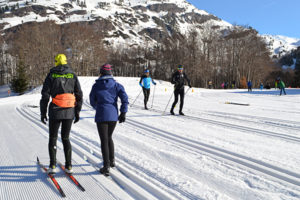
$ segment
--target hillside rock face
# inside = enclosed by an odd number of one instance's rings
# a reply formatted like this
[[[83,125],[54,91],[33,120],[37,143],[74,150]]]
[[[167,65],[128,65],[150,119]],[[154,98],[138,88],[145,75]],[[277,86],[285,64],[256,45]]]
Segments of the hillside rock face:
[[[53,20],[58,24],[64,24],[76,22],[91,25],[98,24],[95,26],[99,31],[104,32],[106,44],[114,46],[123,45],[144,45],[146,41],[150,45],[154,45],[161,42],[173,34],[184,35],[193,30],[199,31],[201,36],[205,38],[205,31],[210,29],[216,31],[222,34],[233,26],[217,17],[195,7],[184,0],[103,0],[99,1],[93,0],[37,0],[29,1],[19,0],[7,0],[0,2],[0,29],[8,31],[9,29],[27,22],[43,22],[47,20]],[[267,36],[263,36],[273,56],[280,57],[287,52],[300,45],[300,41],[291,46],[276,37]]]
[[[166,38],[174,33],[179,34],[184,34],[188,31],[203,26],[217,26],[224,30],[232,25],[218,18],[203,11],[199,10],[184,0],[170,0],[159,1],[151,0],[145,1],[142,0],[138,2],[134,0],[128,1],[102,0],[104,2],[99,2],[91,0],[79,1],[65,0],[53,0],[49,1],[34,1],[26,4],[22,1],[7,2],[9,10],[0,13],[0,26],[2,29],[9,29],[20,24],[34,21],[41,22],[48,20],[54,20],[59,24],[77,22],[90,22],[97,21],[99,27],[104,28],[107,42],[112,45],[122,44],[137,45],[143,44],[146,41],[153,44],[159,43]],[[4,8],[4,3],[0,4]],[[104,23],[101,25],[98,23]]]

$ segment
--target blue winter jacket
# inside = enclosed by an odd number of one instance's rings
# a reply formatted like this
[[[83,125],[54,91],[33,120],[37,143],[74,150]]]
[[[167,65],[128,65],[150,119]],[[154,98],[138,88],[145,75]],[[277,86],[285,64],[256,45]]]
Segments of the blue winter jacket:
[[[95,110],[96,108],[95,122],[118,121],[118,107],[117,103],[118,97],[121,99],[121,103],[120,112],[122,112],[126,113],[128,109],[128,97],[123,86],[115,81],[111,75],[106,75],[101,77],[100,77],[93,86],[91,91],[90,94],[90,103]]]
[[[142,88],[143,87],[147,89],[150,89],[150,84],[152,81],[152,84],[156,85],[156,81],[155,83],[154,81],[149,75],[148,77],[145,75],[143,75],[140,80],[139,84]]]
[[[247,87],[252,87],[252,82],[250,81],[248,81],[247,85],[249,86]]]

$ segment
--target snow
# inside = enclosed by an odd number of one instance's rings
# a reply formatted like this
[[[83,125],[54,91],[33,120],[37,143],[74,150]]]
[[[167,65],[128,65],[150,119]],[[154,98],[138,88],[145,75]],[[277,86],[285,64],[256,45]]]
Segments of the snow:
[[[284,56],[284,54],[291,51],[292,50],[297,49],[298,46],[300,46],[300,42],[299,38],[293,38],[285,36],[279,35],[272,35],[264,34],[262,36],[268,45],[273,55],[280,54],[282,55],[282,52]]]
[[[282,69],[286,69],[284,70],[290,69],[294,70],[295,68],[296,63],[296,59],[293,59],[293,64],[291,66],[285,65],[282,66]]]
[[[278,89],[262,90],[254,89],[251,94],[244,90],[227,90],[192,88],[186,93],[184,109],[185,116],[172,116],[168,114],[173,98],[166,109],[166,106],[172,94],[172,85],[168,82],[156,80],[157,86],[151,88],[151,96],[147,106],[154,106],[149,110],[143,110],[143,98],[141,94],[133,105],[132,104],[140,92],[139,78],[114,77],[117,81],[123,84],[129,97],[130,104],[125,123],[118,124],[113,135],[115,146],[117,167],[111,171],[111,179],[100,175],[95,167],[102,167],[102,161],[99,138],[94,120],[95,112],[89,104],[88,96],[96,77],[79,77],[84,96],[84,104],[80,115],[81,119],[78,123],[73,125],[70,136],[73,150],[72,159],[74,175],[87,191],[83,192],[67,179],[61,169],[56,176],[68,199],[204,199],[212,200],[241,199],[276,199],[296,200],[300,198],[300,160],[299,156],[300,140],[300,89],[287,89],[287,95],[280,97]],[[61,199],[60,195],[52,183],[37,165],[36,160],[37,155],[45,166],[49,165],[48,147],[48,127],[40,122],[39,105],[41,86],[22,96],[7,96],[7,86],[1,86],[0,91],[0,138],[0,199]],[[59,137],[57,159],[64,163],[62,143]],[[249,104],[249,106],[226,104],[226,102]],[[179,104],[174,110],[178,113]]]
[[[133,37],[128,31],[133,30],[137,33],[141,30],[154,27],[159,28],[155,22],[150,18],[149,22],[145,23],[138,19],[138,24],[133,26],[128,26],[120,19],[114,17],[116,12],[119,13],[126,13],[131,14],[134,16],[140,13],[130,8],[138,5],[145,6],[162,3],[176,4],[179,8],[185,8],[184,13],[192,12],[202,15],[210,15],[205,11],[197,8],[185,0],[166,0],[162,1],[154,0],[124,0],[123,5],[120,5],[118,0],[103,0],[99,1],[93,0],[80,0],[80,2],[86,2],[86,8],[82,8],[87,11],[87,15],[78,15],[74,14],[63,20],[58,17],[53,11],[47,10],[47,16],[43,17],[32,12],[23,17],[9,17],[0,19],[0,23],[5,24],[3,29],[7,29],[20,24],[34,21],[41,22],[48,20],[53,20],[58,24],[95,20],[95,18],[100,17],[108,19],[109,18],[118,24],[115,28],[127,34],[127,35],[131,37],[125,40],[121,37],[115,38],[106,37],[106,41],[110,42],[116,48],[121,45],[129,45],[144,44],[146,39],[140,36]],[[277,35],[261,35],[265,40],[268,45],[272,55],[279,55],[279,57],[297,48],[300,44],[300,39]],[[62,5],[65,3],[70,3],[70,0],[37,0],[35,4],[29,1],[29,5],[41,5],[53,8],[64,13],[69,13],[76,10],[81,10],[83,9],[74,2],[72,3],[73,9],[65,9]],[[221,31],[232,27],[231,24],[223,20],[209,20],[200,26],[206,27],[219,26]],[[178,29],[182,34],[186,34],[189,30],[199,27],[199,24],[182,23],[178,21],[179,27]],[[4,7],[6,5],[12,6],[19,2],[20,8],[24,7],[26,1],[22,0],[10,2],[8,0],[4,1],[0,1],[0,6]],[[166,14],[166,12],[157,13],[148,10],[146,14],[151,17],[155,16],[160,17]],[[100,2],[106,2],[110,4],[104,8],[99,8],[98,3]],[[148,41],[149,45],[155,45],[156,41]],[[203,35],[203,31],[199,30],[200,35]],[[178,13],[179,17],[183,13]]]
[[[130,8],[138,5],[145,6],[162,3],[176,4],[178,7],[186,9],[182,13],[178,13],[178,15],[185,13],[192,12],[204,15],[210,15],[206,11],[198,9],[185,0],[169,0],[165,1],[149,0],[124,0],[123,5],[118,4],[119,0],[104,0],[100,1],[92,0],[85,0],[86,4],[86,8],[82,8],[88,12],[86,15],[75,15],[77,14],[70,15],[64,20],[59,18],[53,11],[49,10],[47,12],[47,16],[43,17],[32,12],[23,17],[16,17],[18,16],[4,18],[0,19],[0,22],[5,24],[3,29],[7,29],[16,26],[20,24],[34,21],[41,22],[48,20],[53,20],[58,24],[95,20],[98,17],[109,19],[117,24],[115,28],[127,34],[127,35],[131,37],[125,40],[121,37],[115,38],[106,37],[106,41],[111,42],[112,46],[116,47],[122,45],[127,45],[144,44],[146,39],[144,37],[138,36],[133,37],[129,32],[131,29],[137,33],[146,28],[160,28],[154,21],[152,18],[154,16],[159,18],[167,14],[164,10],[158,13],[147,10],[147,12],[143,14],[147,14],[150,18],[149,22],[145,23],[138,19],[138,24],[133,26],[129,26],[120,19],[115,17],[115,13],[124,13],[131,14],[134,16],[142,14],[141,13]],[[47,7],[53,8],[64,13],[69,13],[77,10],[81,10],[83,9],[75,3],[72,3],[73,9],[65,9],[62,5],[65,3],[70,3],[70,0],[39,0],[35,3],[30,2],[29,5],[41,5]],[[233,26],[230,24],[222,20],[209,20],[202,25],[207,26],[205,25],[214,26],[220,26],[222,30]],[[195,28],[198,24],[178,23],[180,28],[179,29],[183,35],[189,30]],[[110,4],[103,8],[99,8],[98,3],[100,2],[106,2]],[[26,6],[24,1],[18,1],[20,8]],[[155,45],[157,41],[146,41],[151,45]],[[1,3],[0,6],[7,4],[7,0]],[[14,5],[18,2],[10,2],[9,5]],[[83,0],[79,2],[84,2]]]

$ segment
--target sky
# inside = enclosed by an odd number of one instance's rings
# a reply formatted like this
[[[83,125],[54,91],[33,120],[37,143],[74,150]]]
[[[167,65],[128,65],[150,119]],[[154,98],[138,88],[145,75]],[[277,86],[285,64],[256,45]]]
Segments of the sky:
[[[186,0],[198,8],[216,16],[232,24],[243,25],[247,25],[252,27],[257,30],[261,34],[282,35],[296,38],[300,38],[300,14],[299,10],[300,6],[300,0]]]

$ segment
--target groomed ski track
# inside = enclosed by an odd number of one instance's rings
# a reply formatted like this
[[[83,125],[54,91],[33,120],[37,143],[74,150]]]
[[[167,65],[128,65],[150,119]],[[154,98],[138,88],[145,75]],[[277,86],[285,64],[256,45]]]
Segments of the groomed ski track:
[[[150,109],[146,115],[142,107],[142,97],[129,110],[126,123],[117,125],[114,137],[116,148],[116,161],[117,167],[111,171],[111,178],[107,178],[96,172],[102,164],[99,138],[96,126],[93,120],[94,110],[90,107],[87,94],[85,96],[80,123],[73,125],[70,135],[73,153],[74,176],[87,191],[81,192],[61,171],[55,176],[65,193],[68,199],[224,199],[267,199],[264,193],[257,192],[255,186],[255,180],[274,187],[274,191],[280,190],[296,199],[300,198],[300,175],[298,170],[268,161],[261,158],[256,158],[252,153],[239,152],[205,141],[200,138],[187,137],[168,128],[168,124],[156,124],[150,120],[154,118],[171,119],[178,124],[184,124],[189,120],[215,130],[225,130],[234,133],[242,133],[260,138],[270,138],[274,141],[278,140],[297,145],[300,143],[300,134],[295,134],[300,128],[299,122],[287,119],[275,122],[275,118],[265,117],[252,117],[251,115],[201,110],[194,111],[187,109],[187,116],[178,116],[162,115],[164,105]],[[41,124],[38,103],[39,99],[33,100],[25,96],[21,103],[18,98],[12,98],[12,102],[2,105],[0,120],[7,121],[5,127],[1,127],[0,135],[5,134],[4,140],[0,140],[1,158],[0,177],[0,199],[61,199],[60,195],[49,180],[44,172],[40,170],[36,163],[36,155],[47,167],[48,161],[48,125]],[[201,166],[201,161],[207,161],[216,165],[224,171],[228,172],[228,178],[221,173],[213,178],[210,173],[201,168],[207,169],[205,165]],[[170,147],[171,154],[177,151],[186,153],[187,157],[174,160],[163,150],[156,152],[156,147],[161,145]],[[190,191],[171,178],[167,179],[154,172],[161,171],[165,177],[172,173],[176,172],[182,181],[190,184]],[[237,183],[228,184],[235,173],[244,178],[243,183],[251,189],[246,190]],[[62,144],[59,135],[57,157],[63,164],[64,158]],[[200,198],[193,188],[200,186],[208,198]],[[138,165],[132,160],[144,158],[143,165]],[[198,158],[200,162],[190,163],[189,157]],[[137,146],[140,152],[135,152],[131,147]],[[148,144],[158,144],[153,147]],[[184,165],[191,165],[190,169]],[[180,164],[178,160],[186,163]],[[161,166],[167,166],[168,170]],[[148,168],[153,165],[153,169]],[[93,134],[84,134],[88,132]],[[288,199],[284,197],[280,199]]]
[[[100,159],[102,160],[101,154],[97,150],[93,151],[86,143],[86,141],[84,141],[77,136],[76,132],[71,130],[71,139],[73,154],[77,154],[82,160],[90,169],[89,170],[82,166],[81,167],[86,171],[94,174],[93,178],[97,181],[101,180],[102,184],[106,185],[108,183],[112,184],[113,186],[117,188],[122,191],[123,189],[122,195],[116,198],[125,199],[129,198],[138,199],[172,199],[172,197],[163,191],[158,188],[154,185],[149,184],[142,180],[132,173],[129,172],[121,167],[115,167],[118,169],[111,169],[111,177],[113,181],[110,181],[109,179],[97,172],[101,165]],[[19,108],[17,108],[17,111],[33,124],[35,124],[37,129],[39,129],[42,134],[47,137],[48,131],[48,127],[38,122],[40,116],[36,113],[32,112],[26,104],[24,104]],[[60,143],[60,151],[63,148]],[[156,195],[156,197],[151,194],[150,192]],[[95,149],[99,148],[101,147],[96,146]],[[57,139],[61,142],[61,138]],[[73,175],[76,176],[77,172]],[[131,179],[127,178],[131,176]],[[125,195],[124,193],[129,193]],[[126,197],[129,195],[131,197]],[[76,170],[76,168],[73,169]]]

